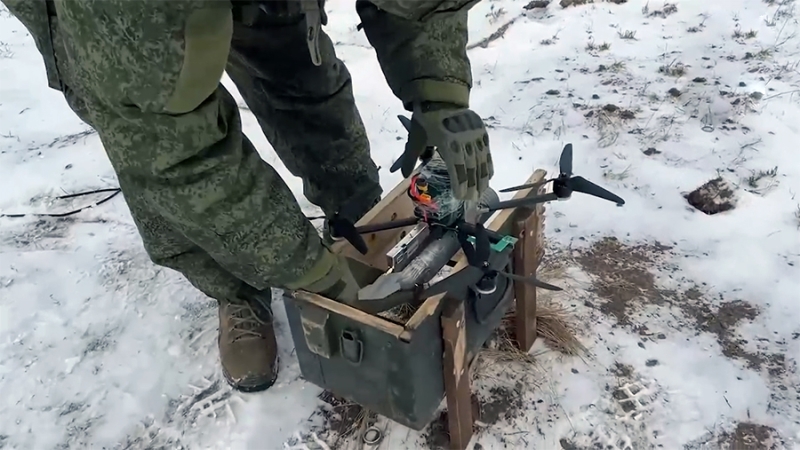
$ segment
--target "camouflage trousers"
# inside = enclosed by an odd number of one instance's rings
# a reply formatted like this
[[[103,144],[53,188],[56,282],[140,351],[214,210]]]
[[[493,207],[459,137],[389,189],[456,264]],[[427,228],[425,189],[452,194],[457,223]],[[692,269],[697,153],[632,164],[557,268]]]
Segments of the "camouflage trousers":
[[[251,142],[243,133],[239,110],[233,97],[221,84],[194,109],[165,114],[153,106],[168,93],[159,70],[174,71],[174,54],[184,44],[177,38],[170,41],[170,5],[185,5],[193,2],[140,2],[125,0],[74,0],[63,3],[51,31],[63,91],[70,107],[99,133],[147,252],[155,263],[179,271],[197,288],[212,298],[233,300],[244,292],[263,291],[296,280],[315,263],[323,248],[317,230],[302,213],[293,194],[275,170],[260,158]],[[336,55],[330,38],[323,33],[318,36],[322,65],[312,64],[300,15],[272,15],[260,10],[253,20],[242,20],[234,6],[232,37],[225,68],[272,146],[291,173],[304,179],[304,195],[330,215],[363,185],[378,185],[378,171],[370,156],[369,142],[353,96],[351,77],[344,63]],[[201,63],[195,70],[207,70]]]

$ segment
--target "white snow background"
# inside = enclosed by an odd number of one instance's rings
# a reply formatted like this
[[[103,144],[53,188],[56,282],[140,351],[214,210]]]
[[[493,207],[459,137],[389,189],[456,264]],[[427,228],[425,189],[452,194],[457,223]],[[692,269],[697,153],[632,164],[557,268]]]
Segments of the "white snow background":
[[[761,312],[751,321],[742,321],[736,330],[745,349],[783,355],[785,368],[778,378],[723,355],[714,335],[674,326],[685,320],[668,306],[651,306],[648,327],[654,333],[673,329],[662,339],[646,341],[630,328],[615,326],[613,317],[591,315],[583,300],[593,300],[589,278],[576,268],[571,279],[547,281],[569,287],[562,301],[583,323],[581,338],[592,354],[584,359],[545,356],[539,361],[548,381],[527,399],[521,416],[478,433],[473,441],[485,448],[613,448],[646,449],[717,448],[709,436],[731,433],[742,421],[770,427],[780,436],[773,448],[800,448],[800,380],[796,372],[800,341],[800,43],[795,5],[788,0],[675,1],[676,12],[658,2],[599,3],[563,8],[556,1],[544,8],[525,10],[526,1],[486,0],[476,6],[469,18],[472,44],[500,32],[492,42],[469,50],[475,79],[471,105],[490,125],[496,189],[524,182],[536,167],[554,173],[563,144],[574,143],[574,171],[626,198],[625,207],[582,195],[547,207],[547,237],[553,247],[585,248],[606,235],[626,243],[659,242],[672,245],[672,272],[656,274],[661,287],[673,288],[690,279],[713,297],[745,300]],[[147,258],[121,195],[108,202],[64,219],[0,217],[0,449],[141,449],[145,448],[240,449],[325,448],[309,431],[318,424],[319,388],[301,380],[280,297],[274,302],[281,352],[279,383],[265,393],[241,395],[225,386],[218,369],[215,303],[198,293],[176,273],[153,265]],[[60,94],[47,88],[42,60],[25,29],[3,9],[0,23],[0,214],[63,212],[101,197],[55,200],[54,196],[117,185],[98,137],[70,111]],[[400,180],[387,169],[400,153],[405,135],[396,116],[404,111],[383,80],[376,58],[358,24],[352,0],[331,0],[327,30],[353,75],[357,99],[387,191]],[[733,211],[708,216],[690,207],[682,196],[720,174],[737,189],[738,205]],[[640,406],[620,410],[608,389],[614,361],[633,367],[636,375],[629,380]],[[249,111],[242,110],[246,131],[266,159],[280,170],[305,207],[299,183],[278,161]],[[421,434],[390,423],[380,448],[423,448]],[[636,113],[629,121],[587,113],[608,103]],[[777,167],[777,171],[754,182],[752,176]]]

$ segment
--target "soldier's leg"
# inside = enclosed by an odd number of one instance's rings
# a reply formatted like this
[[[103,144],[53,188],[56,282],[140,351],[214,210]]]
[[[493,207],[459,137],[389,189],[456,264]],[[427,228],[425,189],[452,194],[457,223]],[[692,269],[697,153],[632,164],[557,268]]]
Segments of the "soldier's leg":
[[[208,253],[178,232],[173,225],[152,208],[138,192],[137,180],[129,180],[129,176],[124,172],[120,172],[118,180],[146,251],[154,263],[180,272],[196,288],[211,298],[232,301],[270,293],[260,291],[245,283],[220,266]],[[103,131],[102,120],[98,122],[97,117],[102,115],[102,100],[89,92],[88,85],[80,89],[81,84],[87,84],[87,80],[80,80],[80,67],[73,67],[66,51],[63,26],[59,25],[58,17],[41,18],[30,15],[28,22],[49,21],[50,27],[49,34],[44,30],[31,26],[30,31],[39,42],[49,38],[49,47],[53,49],[62,92],[69,107],[82,120],[96,129]],[[111,157],[115,156],[117,147],[108,147],[107,154]],[[80,95],[76,87],[87,95]],[[51,12],[42,9],[40,13]]]
[[[375,198],[364,198],[366,206],[357,214],[364,214],[381,194],[377,168],[371,157],[365,129],[354,100],[351,77],[345,65],[336,55],[331,40],[324,32],[319,34],[319,42],[322,65],[316,66],[312,63],[305,37],[302,13],[283,7],[280,1],[264,2],[267,10],[258,9],[256,14],[245,12],[240,20],[235,20],[231,51],[227,71],[255,116],[267,138],[290,172],[303,179],[305,196],[330,216],[356,193],[372,190]]]
[[[265,389],[271,386],[277,377],[277,348],[270,305],[271,289],[259,290],[249,285],[232,274],[211,257],[208,252],[184,236],[150,204],[140,192],[140,181],[130,176],[126,171],[119,171],[118,179],[134,222],[137,227],[146,251],[155,264],[175,270],[183,275],[193,286],[206,295],[217,300],[219,305],[219,332],[218,344],[224,378],[236,389],[251,392]],[[54,19],[54,25],[50,33],[57,56],[64,97],[72,110],[83,120],[99,130],[107,130],[102,125],[106,120],[96,120],[105,114],[101,99],[90,94],[83,98],[73,87],[82,83],[75,77],[67,56],[59,27]],[[116,159],[117,148],[106,146],[109,157]]]
[[[173,269],[182,274],[193,286],[206,295],[219,301],[219,312],[218,344],[223,376],[232,387],[245,392],[252,392],[266,389],[273,385],[278,375],[277,346],[270,305],[271,289],[261,291],[241,281],[219,265],[208,253],[188,240],[179,233],[162,217],[133,195],[125,198],[148,254],[155,264]],[[120,180],[124,190],[135,194],[136,190],[128,189],[125,182]]]
[[[292,193],[274,169],[264,162],[242,132],[238,109],[231,95],[218,83],[225,66],[231,33],[231,10],[227,2],[209,1],[132,2],[125,0],[57,2],[59,23],[69,55],[75,91],[83,98],[89,98],[88,120],[97,130],[128,197],[135,197],[169,223],[175,231],[204,251],[232,275],[258,289],[287,286],[304,277],[317,266],[325,251],[313,226],[302,213]],[[137,20],[107,21],[107,17],[133,18]]]
[[[218,83],[226,62],[232,24],[229,5],[222,1],[173,0],[169,2],[134,2],[127,0],[57,2],[59,38],[65,48],[60,57],[69,99],[85,102],[74,108],[99,134],[153,261],[180,271],[200,290],[220,300],[221,330],[230,324],[229,334],[220,340],[226,372],[235,364],[240,375],[238,387],[250,390],[268,386],[274,361],[261,343],[263,355],[253,354],[253,346],[245,345],[246,337],[274,338],[270,328],[267,332],[244,303],[235,303],[244,291],[267,291],[270,286],[308,289],[335,298],[351,298],[358,286],[344,264],[323,247],[316,231],[301,212],[290,190],[271,167],[262,160],[242,132],[235,100]],[[261,384],[245,383],[241,380],[260,380]],[[243,333],[232,334],[234,326]]]

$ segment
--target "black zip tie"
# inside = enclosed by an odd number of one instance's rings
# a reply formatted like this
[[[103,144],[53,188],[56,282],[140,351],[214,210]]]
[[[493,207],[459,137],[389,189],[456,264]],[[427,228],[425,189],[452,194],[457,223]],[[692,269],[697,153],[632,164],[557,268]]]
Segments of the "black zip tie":
[[[60,200],[80,197],[98,193],[111,192],[111,194],[92,204],[84,206],[80,208],[63,213],[35,213],[13,214],[0,214],[0,218],[20,218],[28,216],[61,218],[73,215],[102,204],[112,199],[121,192],[121,188],[102,188],[104,189],[99,189],[71,194],[55,197],[55,198]]]

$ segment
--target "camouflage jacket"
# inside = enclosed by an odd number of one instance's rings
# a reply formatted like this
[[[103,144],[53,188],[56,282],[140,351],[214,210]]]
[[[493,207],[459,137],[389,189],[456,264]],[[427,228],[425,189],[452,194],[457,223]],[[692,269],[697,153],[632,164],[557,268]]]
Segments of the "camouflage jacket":
[[[467,106],[472,83],[470,63],[466,53],[467,35],[467,12],[481,0],[355,0],[356,8],[362,20],[361,26],[374,48],[386,79],[393,92],[409,111],[412,103],[421,101],[444,102]],[[51,35],[55,8],[52,2],[61,0],[0,0],[7,6],[13,15],[19,19],[32,35],[43,58],[50,88],[62,90]],[[271,14],[290,14],[298,9],[305,14],[310,58],[318,63],[316,44],[320,27],[327,21],[324,11],[324,0],[230,0],[235,8],[257,7]]]

